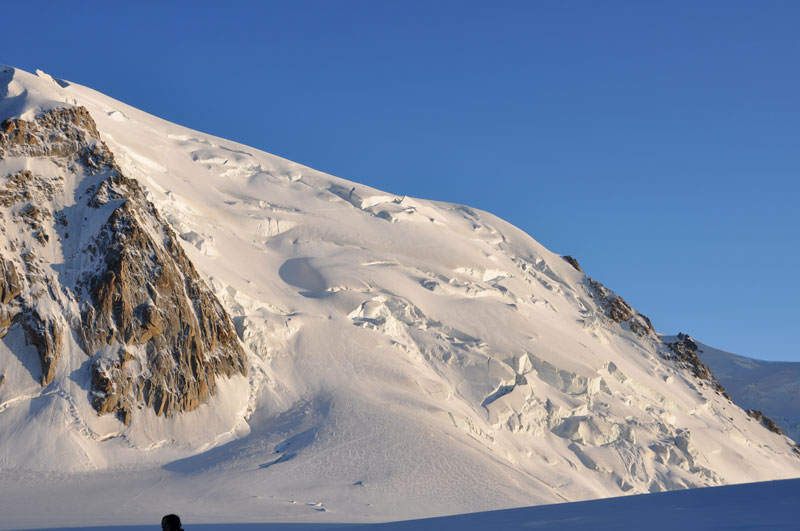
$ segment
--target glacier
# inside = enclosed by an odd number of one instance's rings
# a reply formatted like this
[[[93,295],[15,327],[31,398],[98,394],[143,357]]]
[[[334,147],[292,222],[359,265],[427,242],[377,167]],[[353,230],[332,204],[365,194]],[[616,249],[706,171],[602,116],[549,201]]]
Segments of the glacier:
[[[21,270],[34,250],[42,280],[34,313],[63,327],[63,346],[50,378],[45,378],[35,351],[18,323],[9,322],[0,345],[0,509],[4,528],[143,524],[173,511],[199,522],[378,522],[798,477],[800,462],[791,438],[771,432],[736,405],[699,361],[681,359],[655,332],[655,325],[609,289],[585,275],[576,261],[550,252],[524,232],[489,213],[466,206],[388,194],[237,143],[172,124],[85,87],[46,75],[0,66],[0,120],[32,121],[57,109],[86,109],[98,134],[92,145],[112,156],[121,176],[133,180],[164,226],[146,225],[152,238],[173,241],[230,319],[247,368],[215,378],[216,391],[186,410],[169,415],[134,396],[124,416],[98,410],[92,399],[92,366],[112,354],[88,350],[77,335],[87,329],[74,295],[67,290],[72,241],[99,230],[105,219],[85,215],[85,176],[58,155],[0,157],[2,183],[26,170],[36,182],[56,184],[56,194],[33,193],[4,208],[0,250]],[[131,343],[137,365],[129,378],[145,377],[154,371]],[[34,228],[20,214],[31,206],[47,211]],[[133,200],[121,192],[113,206]]]

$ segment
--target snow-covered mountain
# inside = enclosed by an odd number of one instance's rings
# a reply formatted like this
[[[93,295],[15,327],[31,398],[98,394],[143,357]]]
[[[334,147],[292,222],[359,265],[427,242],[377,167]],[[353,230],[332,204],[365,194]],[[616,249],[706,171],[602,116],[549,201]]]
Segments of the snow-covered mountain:
[[[170,510],[195,515],[195,521],[256,521],[269,519],[372,520],[425,516],[800,476],[800,461],[789,438],[769,431],[736,406],[686,341],[661,342],[650,321],[610,290],[583,274],[576,260],[551,253],[525,233],[492,215],[464,206],[397,196],[334,177],[249,147],[174,125],[74,83],[0,67],[0,337],[0,505],[7,526],[150,522]]]

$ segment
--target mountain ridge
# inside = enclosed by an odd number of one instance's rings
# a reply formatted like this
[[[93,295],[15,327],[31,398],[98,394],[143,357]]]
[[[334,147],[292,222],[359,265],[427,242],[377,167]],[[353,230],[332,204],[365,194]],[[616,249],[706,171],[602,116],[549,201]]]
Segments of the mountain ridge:
[[[711,347],[695,339],[698,355],[730,392],[735,402],[744,409],[751,410],[756,414],[766,415],[768,422],[774,422],[791,438],[797,442],[800,437],[800,411],[796,406],[796,397],[800,392],[800,364],[795,362],[766,361],[735,354]],[[674,336],[664,336],[668,342]]]

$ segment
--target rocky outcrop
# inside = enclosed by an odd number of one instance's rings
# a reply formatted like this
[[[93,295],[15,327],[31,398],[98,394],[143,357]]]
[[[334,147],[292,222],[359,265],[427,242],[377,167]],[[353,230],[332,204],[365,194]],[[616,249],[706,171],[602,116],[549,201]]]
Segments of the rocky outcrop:
[[[758,421],[765,427],[770,431],[782,435],[783,433],[782,429],[773,421],[762,413],[761,411],[752,409],[747,409],[746,412],[748,416]]]
[[[233,323],[220,304],[203,282],[177,242],[176,237],[145,198],[137,183],[118,173],[99,187],[91,201],[98,207],[125,194],[127,199],[113,212],[92,246],[105,262],[100,273],[85,277],[82,282],[89,294],[82,312],[82,338],[88,351],[97,351],[109,346],[120,345],[115,357],[101,357],[93,363],[93,403],[99,412],[119,411],[123,419],[129,419],[132,407],[142,402],[159,414],[170,416],[177,412],[195,409],[216,392],[216,375],[246,374],[246,357],[238,341]]]
[[[21,294],[23,285],[19,274],[13,262],[0,256],[0,338],[4,337],[19,311],[17,305],[10,304]]]
[[[35,253],[28,249],[22,256],[22,268],[18,267],[12,259],[0,255],[0,338],[4,338],[12,324],[21,321],[27,343],[36,346],[42,370],[40,380],[44,387],[54,379],[56,365],[62,349],[62,328],[54,318],[41,315],[36,309],[36,301],[44,294],[44,290],[38,288],[34,293],[26,292],[27,287],[37,282],[41,285],[47,285],[41,274]],[[42,194],[51,199],[54,192],[53,186],[35,177],[28,169],[6,176],[0,185],[0,205],[8,208],[6,212],[10,214],[8,222],[16,223],[28,229],[37,243],[43,244],[50,240],[42,224],[51,214],[47,209],[32,203],[35,194]],[[3,231],[7,228],[4,222]]]
[[[607,317],[618,323],[627,325],[630,330],[641,337],[649,337],[661,342],[649,318],[633,309],[623,298],[607,288],[601,283],[589,278],[590,294],[605,311]],[[719,394],[732,401],[731,396],[713,375],[708,367],[702,362],[697,354],[698,346],[687,334],[679,333],[677,342],[668,343],[662,348],[663,358],[675,361],[678,365],[692,373],[694,377],[703,382],[707,382]]]
[[[71,157],[75,154],[87,150],[91,151],[99,141],[100,137],[94,121],[84,107],[66,107],[45,112],[33,121],[18,119],[5,119],[0,124],[0,159],[14,156],[37,157],[53,157],[60,158]]]
[[[17,315],[8,310],[4,305],[0,305],[0,340],[7,334],[9,328],[13,322],[14,318]]]
[[[626,323],[631,331],[641,337],[649,337],[658,338],[653,326],[649,318],[633,309],[623,298],[607,288],[601,283],[589,278],[590,293],[604,310],[607,316],[614,321],[621,324]]]
[[[649,318],[633,309],[623,298],[607,288],[601,283],[589,278],[590,293],[605,311],[607,317],[620,324],[626,324],[631,331],[641,337],[649,337],[661,341]],[[674,360],[680,366],[688,370],[698,379],[711,385],[714,390],[729,400],[733,400],[729,394],[713,375],[708,367],[702,362],[697,354],[698,346],[687,334],[679,333],[677,342],[667,343],[662,351],[664,358]]]
[[[63,187],[63,177],[39,175],[26,169],[6,177],[0,190],[0,205],[27,237],[18,250],[27,269],[21,274],[10,261],[0,260],[0,335],[15,321],[21,322],[27,341],[38,349],[42,370],[41,383],[46,386],[54,378],[68,327],[53,315],[39,314],[36,297],[49,297],[67,313],[77,306],[81,315],[64,317],[72,324],[78,343],[91,359],[91,401],[98,414],[115,413],[128,425],[135,408],[150,407],[159,415],[169,416],[196,408],[217,392],[217,377],[248,373],[246,359],[231,319],[198,274],[172,232],[136,181],[124,176],[107,146],[101,141],[94,122],[84,107],[49,110],[34,120],[8,119],[0,123],[0,160],[9,157],[46,158],[84,182],[77,208],[84,209],[83,223],[70,223],[69,232],[83,245],[74,252],[80,274],[72,277],[49,276],[33,248],[51,245],[51,238],[69,238],[66,228],[68,215],[48,206]]]
[[[36,311],[28,309],[24,313],[23,325],[27,342],[37,347],[42,370],[41,379],[42,386],[46,386],[54,379],[56,366],[61,354],[63,343],[61,327],[52,319],[40,317]]]
[[[668,351],[665,358],[674,360],[683,367],[691,371],[694,376],[700,380],[708,382],[716,391],[729,400],[733,400],[721,384],[715,378],[708,367],[701,361],[698,355],[698,346],[688,334],[679,333],[675,342],[666,344]]]
[[[4,304],[8,304],[20,294],[22,290],[22,281],[13,262],[0,257],[0,303]]]
[[[565,255],[561,257],[578,271],[582,273],[583,273],[583,271],[579,264],[579,262],[573,257],[569,255]]]
[[[0,339],[5,336],[13,323],[21,322],[27,343],[35,346],[38,352],[42,371],[40,381],[44,387],[54,379],[56,365],[61,353],[63,335],[62,328],[54,318],[41,315],[36,309],[35,301],[44,294],[41,289],[34,293],[23,293],[32,279],[39,280],[39,269],[30,263],[35,259],[33,253],[29,253],[24,256],[27,260],[27,274],[19,273],[13,261],[0,257]]]

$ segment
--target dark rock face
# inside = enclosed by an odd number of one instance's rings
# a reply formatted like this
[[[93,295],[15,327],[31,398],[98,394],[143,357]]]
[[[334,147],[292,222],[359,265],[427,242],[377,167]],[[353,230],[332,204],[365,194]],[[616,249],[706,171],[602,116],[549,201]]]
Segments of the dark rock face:
[[[577,260],[578,259],[576,259],[569,255],[565,255],[561,257],[566,261],[574,268],[578,271],[583,273],[583,271],[580,266]]]
[[[20,322],[25,332],[26,341],[36,347],[42,369],[40,381],[43,387],[47,385],[54,379],[56,364],[61,354],[63,333],[62,326],[55,320],[40,314],[36,307],[37,301],[48,294],[39,287],[47,284],[37,260],[36,253],[28,249],[22,256],[20,265],[11,257],[3,256],[4,251],[0,250],[0,338],[4,338],[12,324]],[[30,191],[19,184],[33,182],[30,172],[24,171],[10,176],[0,186],[0,204],[18,207],[12,217],[12,222],[18,222],[28,227],[33,232],[37,242],[41,243],[49,239],[39,222],[50,213],[44,209],[40,209],[32,205],[25,205],[24,200],[30,196]],[[31,286],[40,286],[36,289],[30,290]]]
[[[22,282],[13,262],[4,259],[0,256],[0,303],[4,304],[8,304],[20,294],[22,290]]]
[[[99,274],[86,276],[81,282],[88,290],[90,304],[84,304],[82,310],[82,338],[87,351],[93,352],[114,345],[121,345],[116,358],[101,357],[93,363],[93,404],[100,413],[119,411],[123,419],[129,419],[132,407],[141,402],[166,416],[195,409],[216,391],[215,375],[246,374],[246,358],[237,338],[232,321],[214,296],[201,280],[176,240],[175,236],[144,196],[136,182],[118,174],[101,185],[92,200],[98,206],[115,199],[111,194],[128,194],[127,200],[115,209],[93,245],[102,255],[104,266]],[[160,237],[155,241],[144,225],[147,221]],[[134,347],[140,347],[138,356],[133,353]]]
[[[669,351],[666,359],[672,359],[685,368],[691,371],[694,376],[700,380],[709,382],[716,391],[729,400],[733,401],[730,396],[721,384],[715,378],[708,367],[702,362],[697,354],[698,346],[691,337],[686,334],[678,333],[678,341],[665,344]]]
[[[100,139],[94,122],[84,107],[50,110],[32,121],[4,120],[0,126],[0,160],[7,157],[46,158],[88,184],[80,198],[86,219],[102,220],[100,231],[89,235],[87,226],[69,226],[72,238],[84,243],[75,252],[79,274],[76,278],[60,278],[49,272],[33,248],[70,236],[64,229],[62,237],[53,226],[67,227],[66,213],[49,211],[46,205],[65,185],[59,176],[41,176],[27,170],[5,177],[0,183],[0,203],[15,223],[31,236],[16,250],[22,260],[0,256],[0,338],[14,322],[21,322],[27,341],[37,347],[42,367],[42,385],[52,382],[69,328],[64,321],[71,323],[77,341],[91,360],[91,400],[98,413],[115,413],[128,425],[135,407],[149,407],[164,417],[196,408],[216,392],[216,377],[247,373],[246,357],[229,316],[199,276],[174,235],[136,181],[124,176],[106,145]],[[64,299],[63,291],[69,299],[59,302],[66,317],[59,319],[34,310],[37,298]],[[71,300],[80,308],[80,315],[67,315]]]
[[[0,255],[0,338],[4,337],[19,311],[17,305],[10,305],[21,293],[23,287],[22,280],[13,262],[6,260]]]
[[[23,325],[28,343],[36,346],[38,351],[42,370],[41,382],[43,387],[51,382],[55,375],[56,365],[60,357],[63,344],[61,327],[53,320],[41,317],[35,311],[29,310],[24,313]]]
[[[591,294],[605,310],[607,316],[617,323],[627,323],[630,330],[641,337],[658,337],[649,318],[633,309],[623,298],[607,288],[601,283],[592,279],[588,279],[591,290]]]
[[[39,157],[70,157],[87,149],[92,150],[92,140],[99,141],[99,135],[94,121],[86,109],[81,106],[52,110],[43,114],[31,122],[20,119],[7,119],[0,123],[0,159],[14,156]]]
[[[750,417],[758,421],[769,430],[782,436],[783,432],[779,426],[773,421],[769,418],[764,415],[761,411],[752,409],[747,409],[746,412]]]

